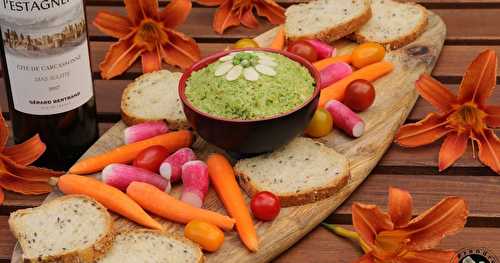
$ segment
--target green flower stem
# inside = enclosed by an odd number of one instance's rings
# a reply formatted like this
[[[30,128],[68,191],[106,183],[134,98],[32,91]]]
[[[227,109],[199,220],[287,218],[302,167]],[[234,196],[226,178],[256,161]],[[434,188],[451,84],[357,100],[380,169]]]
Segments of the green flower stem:
[[[354,231],[351,231],[339,226],[334,224],[330,224],[322,223],[322,226],[339,236],[350,239],[350,240],[359,244],[362,249],[365,253],[367,253],[372,250],[371,249],[364,241],[359,235],[359,234]]]

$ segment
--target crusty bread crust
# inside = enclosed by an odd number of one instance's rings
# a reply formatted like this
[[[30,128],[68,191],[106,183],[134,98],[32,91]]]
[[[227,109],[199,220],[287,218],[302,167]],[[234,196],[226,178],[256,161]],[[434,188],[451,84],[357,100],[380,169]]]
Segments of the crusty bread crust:
[[[205,258],[200,246],[189,240],[176,234],[172,233],[168,233],[162,232],[158,230],[144,229],[136,229],[132,230],[127,230],[116,234],[118,235],[133,234],[138,233],[136,234],[143,233],[149,233],[157,235],[161,235],[168,236],[168,238],[176,239],[177,240],[183,243],[187,244],[197,250],[197,252],[201,255],[197,261],[195,262],[197,263],[201,263],[205,262]]]
[[[23,258],[23,262],[40,263],[56,262],[71,263],[90,263],[94,262],[103,256],[111,247],[114,237],[112,226],[113,221],[107,209],[94,199],[84,195],[65,195],[50,202],[58,202],[66,200],[64,199],[77,198],[83,198],[88,199],[96,203],[106,214],[106,234],[95,243],[81,249],[68,250],[67,252],[59,255],[31,258]],[[14,222],[15,218],[29,213],[34,209],[40,209],[37,207],[35,208],[29,208],[15,211],[11,215],[8,221],[10,229],[13,234],[21,245],[21,247],[28,247],[25,239],[21,237],[21,232],[16,226]]]
[[[394,50],[405,46],[414,41],[425,31],[428,24],[428,13],[425,7],[415,3],[408,2],[404,4],[413,5],[422,10],[423,14],[423,18],[414,30],[410,33],[402,37],[397,38],[389,40],[382,42],[376,42],[378,43],[389,48],[389,49]],[[372,40],[356,32],[350,36],[352,39],[359,43],[374,42],[374,40]]]
[[[286,207],[302,205],[319,201],[327,198],[333,195],[345,186],[346,186],[349,181],[350,177],[350,171],[348,162],[342,171],[344,171],[344,174],[340,175],[341,179],[333,181],[331,184],[320,187],[318,187],[297,193],[292,193],[278,196],[282,207]],[[264,191],[264,189],[258,189],[258,187],[251,182],[251,177],[241,172],[236,171],[236,174],[240,185],[245,191],[249,196],[253,196],[259,192]]]
[[[342,38],[351,34],[360,28],[366,23],[367,23],[372,16],[372,11],[368,4],[368,8],[359,16],[353,19],[342,24],[336,25],[332,27],[315,34],[294,35],[293,36],[286,34],[289,40],[294,41],[303,38],[314,38],[322,40],[326,42],[332,42]]]
[[[153,121],[167,121],[169,128],[178,129],[185,129],[189,128],[189,124],[187,122],[171,120],[163,118],[157,119],[159,118],[143,118],[135,116],[128,109],[127,101],[128,101],[127,97],[131,91],[137,88],[137,83],[141,81],[141,80],[145,80],[155,75],[161,75],[163,71],[155,71],[157,72],[148,73],[144,74],[137,78],[131,83],[129,83],[122,93],[122,95],[120,107],[120,111],[123,122],[128,126],[130,126],[146,122]]]

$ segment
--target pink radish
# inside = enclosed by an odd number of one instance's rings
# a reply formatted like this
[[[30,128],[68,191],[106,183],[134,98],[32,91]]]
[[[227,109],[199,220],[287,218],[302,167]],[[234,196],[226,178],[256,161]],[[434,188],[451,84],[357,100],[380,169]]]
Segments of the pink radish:
[[[325,108],[332,116],[333,122],[335,126],[341,129],[349,135],[356,138],[361,136],[364,132],[365,125],[362,119],[354,112],[345,105],[340,102],[336,100],[331,100],[326,103]]]
[[[165,159],[160,166],[159,170],[161,175],[170,180],[173,184],[181,179],[182,165],[189,161],[196,160],[196,155],[191,149],[186,147],[187,148],[182,148],[178,150],[174,153]]]
[[[334,56],[336,55],[336,49],[331,46],[328,44],[320,40],[316,39],[306,39],[305,41],[312,45],[316,51],[318,58],[318,60]]]
[[[338,62],[328,66],[320,71],[320,79],[321,81],[320,86],[321,88],[325,88],[338,81],[352,74],[353,71],[350,65],[344,62]]]
[[[107,184],[117,188],[125,192],[129,184],[135,181],[147,183],[152,185],[166,192],[170,192],[171,188],[170,181],[159,175],[148,170],[137,167],[124,164],[115,164],[111,164],[105,167],[102,172],[102,180]]]
[[[182,166],[182,179],[184,188],[181,197],[181,201],[188,203],[196,207],[200,208],[203,204],[205,196],[208,191],[209,185],[208,166],[202,161],[196,160],[194,161],[190,161],[186,163]]]
[[[168,127],[166,123],[162,121],[152,121],[150,122],[146,122],[135,125],[129,127],[124,130],[124,138],[125,144],[128,144],[143,140],[162,134],[166,133],[169,131]]]

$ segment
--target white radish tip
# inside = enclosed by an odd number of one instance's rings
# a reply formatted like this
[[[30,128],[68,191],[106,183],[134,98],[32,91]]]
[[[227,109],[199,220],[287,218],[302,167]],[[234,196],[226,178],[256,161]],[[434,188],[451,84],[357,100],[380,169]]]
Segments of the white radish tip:
[[[357,138],[363,135],[365,126],[363,122],[357,122],[359,123],[355,124],[352,130],[352,133],[353,137]]]
[[[172,182],[168,181],[168,185],[167,186],[164,190],[164,192],[169,193],[170,193],[172,188],[171,183]]]
[[[162,163],[159,169],[160,175],[164,178],[170,181],[171,179],[172,172],[172,168],[170,163]]]
[[[194,193],[190,192],[184,192],[181,197],[181,201],[182,201],[191,205],[195,207],[200,208],[202,207],[203,203],[200,197]]]
[[[113,170],[112,172],[114,165],[115,164],[110,164],[108,165],[102,170],[101,175],[103,181],[106,181],[107,176],[113,173]]]

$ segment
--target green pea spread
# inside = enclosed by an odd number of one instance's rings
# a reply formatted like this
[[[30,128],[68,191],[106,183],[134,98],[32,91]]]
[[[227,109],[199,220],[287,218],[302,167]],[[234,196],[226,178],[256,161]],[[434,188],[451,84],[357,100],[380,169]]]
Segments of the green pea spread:
[[[230,54],[226,60],[221,59],[193,73],[187,81],[185,93],[191,104],[199,110],[214,116],[232,119],[251,120],[260,119],[287,112],[301,105],[312,96],[315,88],[315,81],[307,69],[298,63],[277,53],[256,51],[252,53],[236,52]]]

